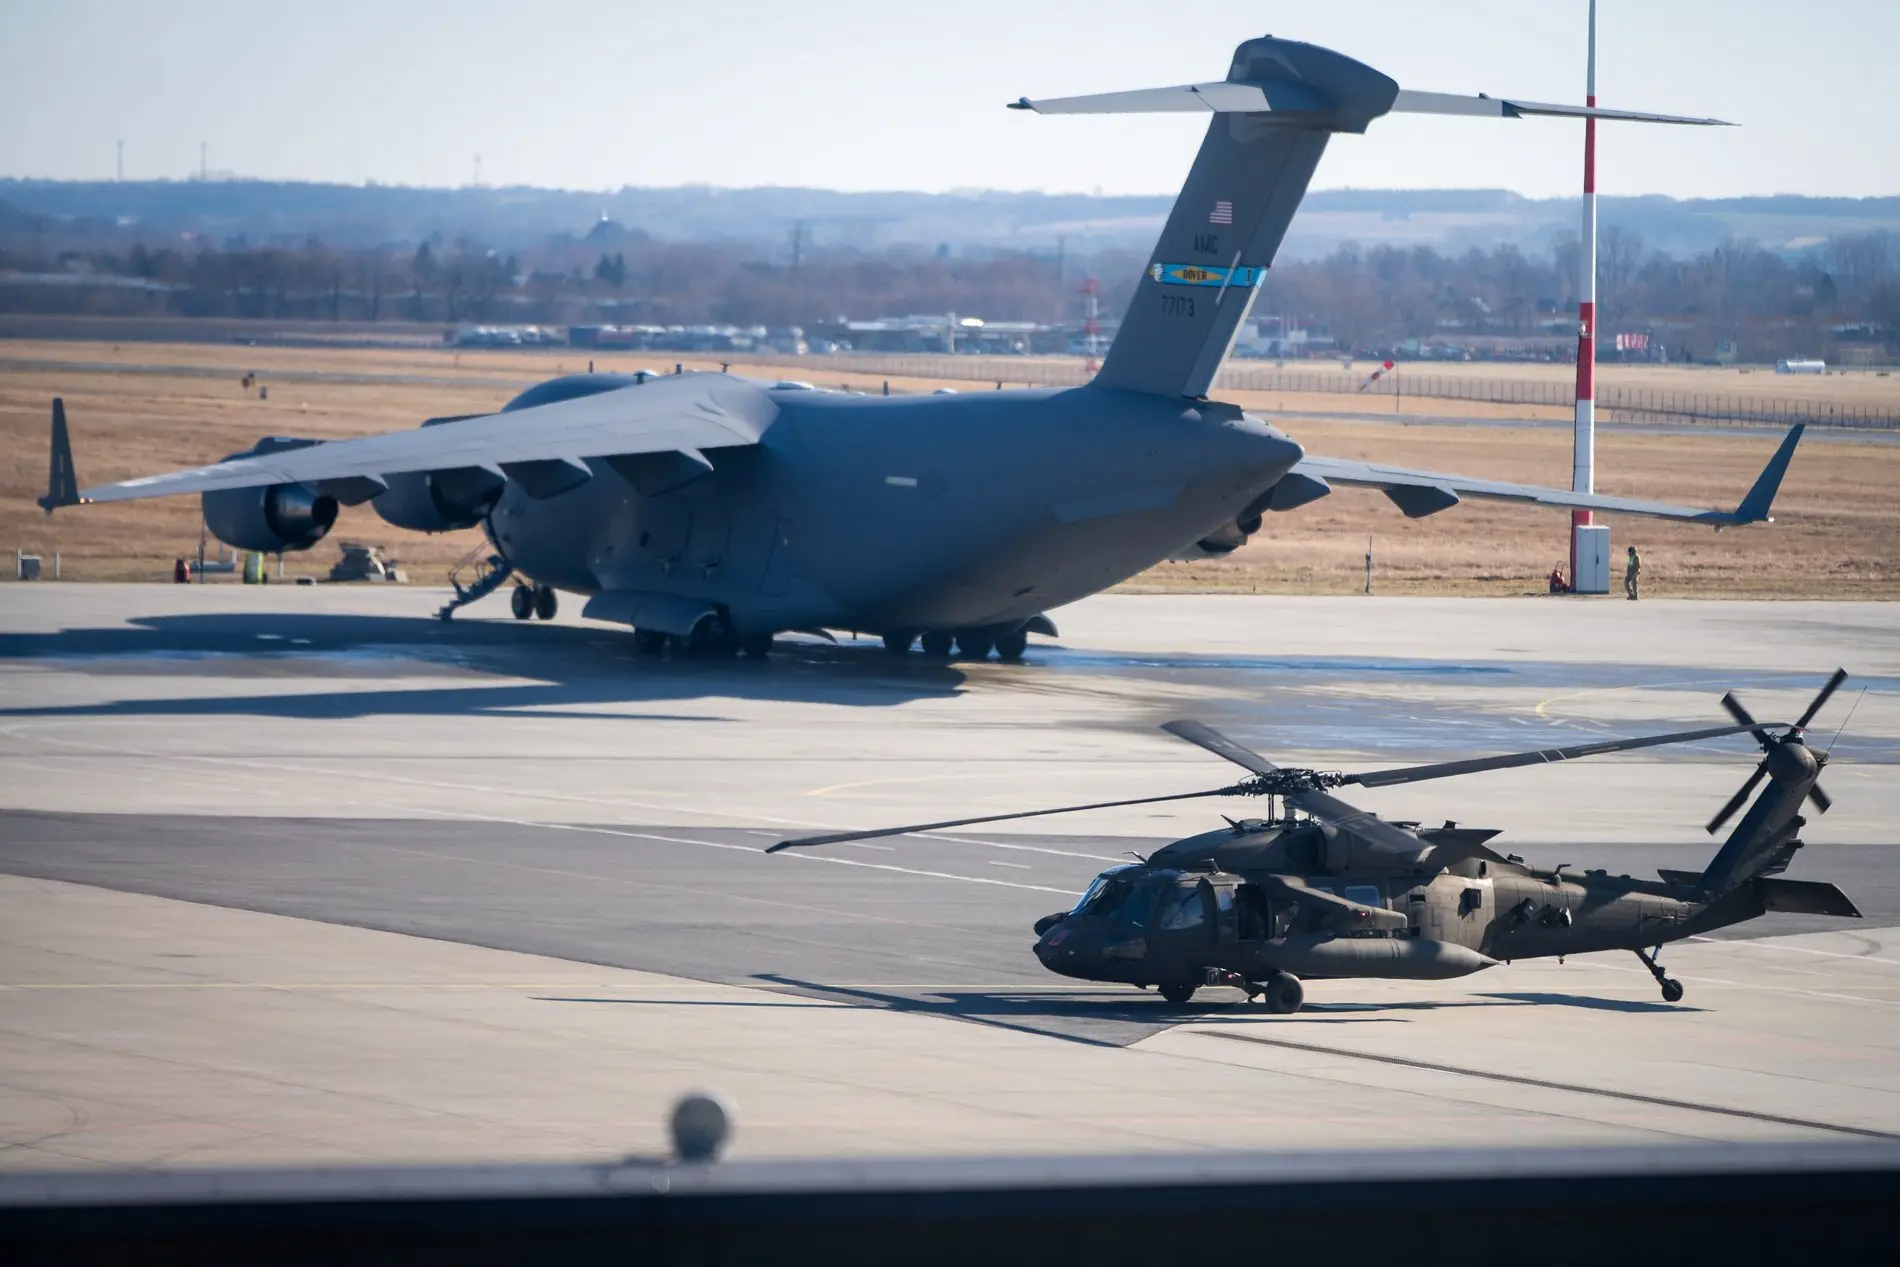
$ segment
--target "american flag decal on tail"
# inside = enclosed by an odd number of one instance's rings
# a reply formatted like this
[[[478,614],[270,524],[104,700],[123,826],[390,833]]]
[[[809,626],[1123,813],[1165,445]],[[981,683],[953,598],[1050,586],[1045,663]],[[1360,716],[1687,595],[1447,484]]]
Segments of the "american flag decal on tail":
[[[1218,200],[1214,204],[1208,218],[1211,224],[1222,225],[1233,225],[1233,205],[1231,201],[1223,200]]]

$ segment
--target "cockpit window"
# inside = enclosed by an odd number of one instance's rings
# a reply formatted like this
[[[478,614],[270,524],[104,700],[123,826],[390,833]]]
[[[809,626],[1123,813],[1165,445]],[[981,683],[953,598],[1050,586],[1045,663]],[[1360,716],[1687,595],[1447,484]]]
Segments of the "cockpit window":
[[[1205,909],[1199,885],[1191,882],[1179,885],[1164,894],[1156,923],[1157,928],[1165,930],[1182,930],[1202,927],[1205,922]]]
[[[1103,913],[1120,922],[1146,928],[1155,896],[1153,885],[1132,885],[1124,881],[1115,881],[1104,895],[1104,906]]]
[[[1125,893],[1130,882],[1122,878],[1127,872],[1140,869],[1134,864],[1125,864],[1105,871],[1097,876],[1071,909],[1070,914],[1094,913],[1103,914],[1113,909],[1114,901],[1103,902],[1104,892],[1112,884],[1119,883],[1118,893]]]

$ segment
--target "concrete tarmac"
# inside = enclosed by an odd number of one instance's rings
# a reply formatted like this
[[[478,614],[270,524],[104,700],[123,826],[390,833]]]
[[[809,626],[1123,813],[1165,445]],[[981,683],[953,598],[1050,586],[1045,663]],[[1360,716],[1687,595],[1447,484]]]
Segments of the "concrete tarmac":
[[[792,641],[768,664],[645,661],[622,630],[562,620],[428,619],[439,594],[388,587],[7,587],[0,591],[0,876],[0,1153],[5,1167],[588,1156],[653,1147],[666,1102],[689,1085],[713,1080],[741,1096],[741,1147],[758,1155],[1471,1142],[1539,1142],[1900,1132],[1893,1054],[1900,1003],[1900,836],[1900,610],[1888,605],[1105,596],[1055,613],[1065,636],[1018,666],[893,662],[871,643]],[[1068,904],[1097,870],[1244,806],[1195,801],[768,857],[759,848],[784,835],[1220,786],[1236,772],[1153,728],[1174,716],[1199,716],[1286,763],[1350,770],[1723,721],[1716,698],[1733,687],[1761,719],[1793,717],[1837,663],[1856,675],[1816,723],[1825,737],[1853,710],[1827,780],[1836,808],[1814,821],[1791,875],[1840,882],[1869,917],[1858,925],[1781,916],[1665,952],[1691,997],[1669,1009],[1628,955],[1519,965],[1448,983],[1314,982],[1299,1018],[1262,1018],[1220,990],[1179,1014],[1140,991],[1076,989],[1033,964],[1028,923]],[[1497,825],[1531,859],[1631,872],[1702,865],[1715,847],[1699,826],[1754,766],[1745,739],[1354,795],[1382,815]],[[1207,1100],[1208,1080],[1245,1092]]]

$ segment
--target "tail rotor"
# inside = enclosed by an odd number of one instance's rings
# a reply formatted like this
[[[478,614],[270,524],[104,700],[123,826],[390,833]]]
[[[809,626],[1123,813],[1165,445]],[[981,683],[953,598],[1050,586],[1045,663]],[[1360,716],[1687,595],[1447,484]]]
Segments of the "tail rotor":
[[[1763,779],[1770,774],[1778,753],[1787,745],[1804,746],[1802,736],[1813,719],[1848,676],[1844,669],[1837,669],[1791,729],[1779,739],[1765,727],[1759,725],[1732,692],[1725,694],[1721,702],[1738,724],[1749,727],[1764,753],[1763,759],[1736,794],[1723,806],[1707,825],[1707,832],[1714,834],[1744,805]],[[1817,783],[1810,787],[1807,796],[1818,812],[1827,813],[1833,801]]]

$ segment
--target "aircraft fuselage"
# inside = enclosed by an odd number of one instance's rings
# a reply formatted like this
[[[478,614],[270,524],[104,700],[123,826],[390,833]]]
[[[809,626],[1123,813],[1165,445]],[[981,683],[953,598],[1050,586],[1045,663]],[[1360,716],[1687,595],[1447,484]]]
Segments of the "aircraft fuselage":
[[[735,392],[758,393],[771,416],[757,445],[708,451],[713,471],[674,490],[647,497],[602,460],[588,460],[595,477],[571,491],[538,500],[511,482],[485,523],[496,548],[521,572],[544,584],[589,595],[613,592],[672,595],[719,607],[742,634],[821,626],[879,631],[1013,626],[1137,573],[1234,519],[1302,457],[1298,444],[1234,407],[1091,388],[891,397],[760,387],[734,379]]]

